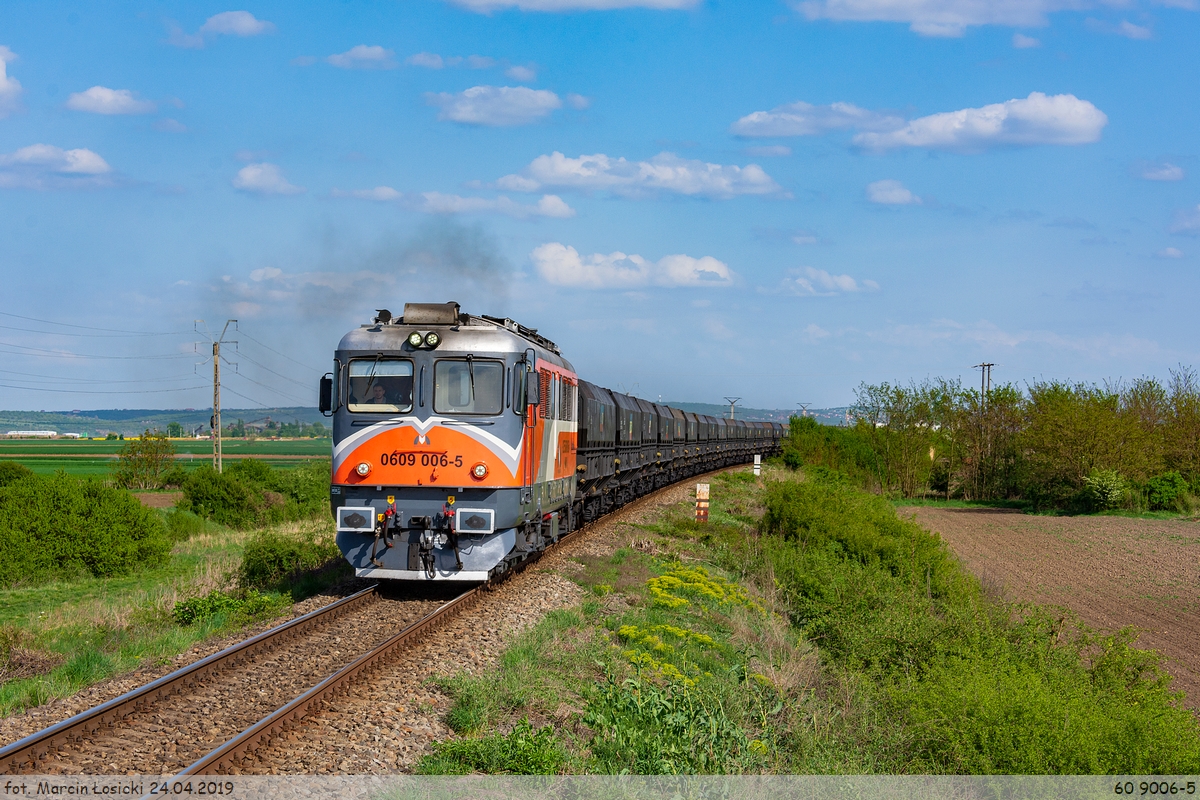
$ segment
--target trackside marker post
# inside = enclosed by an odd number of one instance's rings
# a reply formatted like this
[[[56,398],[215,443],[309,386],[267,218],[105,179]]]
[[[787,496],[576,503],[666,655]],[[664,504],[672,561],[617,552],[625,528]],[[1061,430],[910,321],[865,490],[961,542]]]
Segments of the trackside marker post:
[[[754,456],[753,473],[756,477],[761,475],[761,455],[757,454]]]
[[[698,483],[696,487],[696,505],[695,518],[697,522],[707,522],[709,511],[710,484],[706,483]]]

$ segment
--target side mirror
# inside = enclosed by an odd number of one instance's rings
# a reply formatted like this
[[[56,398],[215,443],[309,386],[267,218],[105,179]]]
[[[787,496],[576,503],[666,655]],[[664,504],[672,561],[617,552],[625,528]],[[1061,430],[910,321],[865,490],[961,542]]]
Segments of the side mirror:
[[[333,387],[333,380],[331,374],[327,374],[320,379],[319,390],[319,411],[326,416],[330,416],[332,409]]]
[[[527,373],[525,385],[525,401],[527,405],[539,406],[541,398],[540,383],[540,373],[535,371]]]

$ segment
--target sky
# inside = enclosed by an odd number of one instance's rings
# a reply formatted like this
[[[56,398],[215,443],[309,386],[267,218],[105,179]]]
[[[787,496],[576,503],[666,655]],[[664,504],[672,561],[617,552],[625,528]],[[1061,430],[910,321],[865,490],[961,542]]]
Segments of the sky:
[[[1195,0],[389,0],[227,6],[171,2],[7,2],[0,23],[0,408],[32,410],[211,406],[211,341],[224,330],[223,406],[312,405],[339,338],[384,307],[399,315],[404,303],[459,301],[467,312],[509,316],[555,340],[583,378],[652,399],[717,403],[728,394],[753,407],[836,406],[852,403],[857,385],[945,377],[977,385],[979,362],[994,363],[993,382],[1130,380],[1200,363],[1195,308],[1199,294],[1200,4]]]

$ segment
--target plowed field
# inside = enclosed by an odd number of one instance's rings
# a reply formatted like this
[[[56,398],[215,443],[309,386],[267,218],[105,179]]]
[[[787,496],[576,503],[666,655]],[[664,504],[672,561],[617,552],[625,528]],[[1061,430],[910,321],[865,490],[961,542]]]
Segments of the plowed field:
[[[1165,667],[1175,678],[1172,687],[1187,693],[1187,706],[1200,711],[1200,522],[1147,520],[1112,517],[1043,517],[990,509],[939,509],[921,507],[899,511],[915,515],[917,522],[940,534],[965,565],[986,584],[1003,589],[1006,599],[1067,607],[1095,630],[1110,632],[1132,624],[1140,631],[1139,646],[1156,649],[1166,656]]]

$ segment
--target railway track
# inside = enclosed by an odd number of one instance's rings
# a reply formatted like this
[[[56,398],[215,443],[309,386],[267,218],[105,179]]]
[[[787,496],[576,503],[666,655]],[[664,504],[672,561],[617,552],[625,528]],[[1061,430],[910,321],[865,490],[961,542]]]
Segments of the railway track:
[[[105,703],[0,749],[0,773],[159,774],[206,775],[236,772],[262,748],[268,748],[305,719],[350,693],[377,669],[463,611],[478,603],[496,584],[485,584],[471,589],[443,604],[416,600],[388,600],[377,587],[368,588],[242,642]],[[645,495],[561,538],[553,548],[532,555],[503,577],[506,581],[569,541],[577,540],[599,525],[617,522],[680,484],[673,484]],[[288,661],[303,654],[318,655],[298,665]]]

